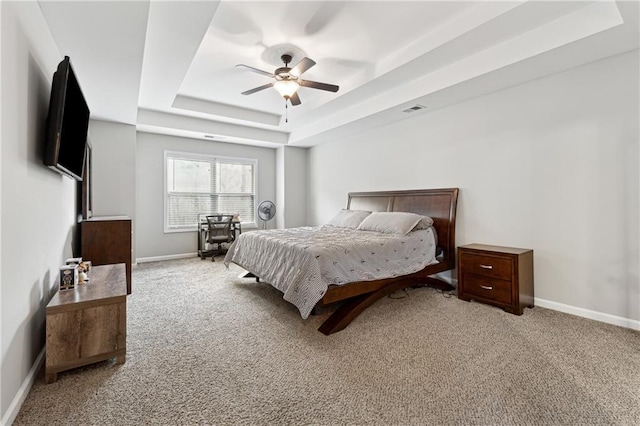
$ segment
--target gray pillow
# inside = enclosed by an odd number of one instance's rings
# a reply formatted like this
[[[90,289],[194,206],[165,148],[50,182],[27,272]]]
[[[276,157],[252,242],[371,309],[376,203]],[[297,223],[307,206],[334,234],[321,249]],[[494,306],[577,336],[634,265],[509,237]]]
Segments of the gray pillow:
[[[371,214],[371,211],[355,210],[351,210],[343,209],[326,224],[329,226],[347,228],[356,229],[365,218]]]
[[[393,234],[400,234],[405,235],[411,231],[420,223],[425,219],[430,219],[430,218],[417,214],[404,212],[373,212],[372,214],[366,217],[358,227],[357,230],[372,231]],[[426,220],[425,223],[430,222]]]
[[[413,230],[422,230],[427,229],[433,226],[433,222],[434,223],[432,218],[428,216],[422,216],[422,220],[415,226]]]

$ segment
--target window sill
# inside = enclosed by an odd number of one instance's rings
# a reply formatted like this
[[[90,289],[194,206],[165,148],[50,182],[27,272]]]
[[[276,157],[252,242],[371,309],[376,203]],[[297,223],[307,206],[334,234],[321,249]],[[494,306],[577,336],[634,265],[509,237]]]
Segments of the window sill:
[[[165,228],[163,233],[167,234],[180,233],[194,232],[198,232],[198,227],[185,227],[183,228]],[[256,229],[260,229],[255,222],[250,223],[241,223],[241,228],[247,230],[251,229],[252,230]]]

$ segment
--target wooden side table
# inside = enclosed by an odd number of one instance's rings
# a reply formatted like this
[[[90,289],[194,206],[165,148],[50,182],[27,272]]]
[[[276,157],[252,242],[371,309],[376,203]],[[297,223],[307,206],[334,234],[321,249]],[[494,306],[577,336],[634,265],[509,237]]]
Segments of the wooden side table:
[[[110,265],[94,266],[89,273],[90,279],[88,283],[78,286],[73,290],[58,291],[46,307],[46,358],[45,383],[51,383],[57,381],[57,373],[63,371],[116,357],[118,363],[124,363],[126,352],[126,301],[127,291],[126,268],[124,263]]]
[[[513,314],[522,315],[524,307],[534,307],[533,268],[533,250],[526,249],[476,244],[470,244],[458,247],[458,297],[463,300],[475,300],[497,306]]]

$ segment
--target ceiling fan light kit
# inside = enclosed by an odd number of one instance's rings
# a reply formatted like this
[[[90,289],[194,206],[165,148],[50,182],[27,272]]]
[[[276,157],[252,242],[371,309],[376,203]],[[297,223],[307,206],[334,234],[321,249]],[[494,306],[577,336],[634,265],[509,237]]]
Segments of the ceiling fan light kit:
[[[288,99],[297,92],[300,86],[296,81],[292,80],[281,80],[283,81],[278,81],[274,83],[273,87],[280,93],[280,95],[286,99]]]

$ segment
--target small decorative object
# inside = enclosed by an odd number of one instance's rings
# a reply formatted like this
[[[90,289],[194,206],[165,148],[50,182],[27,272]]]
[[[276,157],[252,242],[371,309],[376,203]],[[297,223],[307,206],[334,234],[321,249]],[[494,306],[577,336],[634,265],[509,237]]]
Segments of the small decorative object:
[[[82,261],[82,257],[77,257],[75,258],[70,258],[66,259],[65,264],[68,265],[77,265],[81,263]]]
[[[59,290],[67,290],[74,289],[78,281],[78,269],[77,265],[65,265],[60,268],[60,277]]]
[[[233,216],[232,221],[235,222],[240,222],[239,215],[239,213],[235,213]]]
[[[78,284],[80,285],[84,284],[89,281],[88,272],[91,268],[91,262],[89,261],[83,261],[78,264]]]

